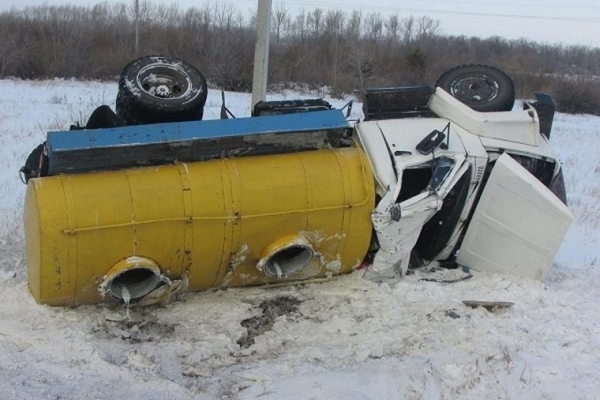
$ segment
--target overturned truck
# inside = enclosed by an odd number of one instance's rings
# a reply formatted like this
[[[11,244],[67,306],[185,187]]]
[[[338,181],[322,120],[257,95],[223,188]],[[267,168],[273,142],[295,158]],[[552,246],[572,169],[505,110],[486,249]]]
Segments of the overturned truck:
[[[543,280],[572,220],[566,199],[560,163],[549,142],[554,107],[551,97],[543,95],[513,112],[514,90],[510,78],[492,66],[464,66],[445,72],[435,86],[400,87],[368,90],[365,95],[363,120],[349,122],[345,114],[321,100],[258,103],[251,118],[232,118],[224,105],[221,120],[201,121],[207,83],[195,68],[180,60],[164,57],[143,57],[127,65],[120,79],[116,114],[106,106],[97,109],[86,126],[47,134],[47,142],[35,149],[22,170],[27,186],[24,215],[29,289],[38,302],[55,305],[73,305],[112,301],[143,304],[166,302],[179,293],[219,287],[262,285],[327,278],[363,267],[372,279],[386,279],[433,262],[450,267],[461,265],[477,270],[512,274]]]

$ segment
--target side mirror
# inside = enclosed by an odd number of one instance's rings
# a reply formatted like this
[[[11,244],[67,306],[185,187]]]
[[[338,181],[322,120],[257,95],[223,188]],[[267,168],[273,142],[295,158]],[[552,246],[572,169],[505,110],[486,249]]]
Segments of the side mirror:
[[[540,133],[544,135],[549,140],[552,127],[556,106],[554,99],[549,95],[541,93],[535,93],[536,99],[538,101],[530,103],[530,104],[536,111],[538,115],[540,127]]]
[[[347,109],[346,112],[346,116],[345,114],[346,119],[350,117],[352,110],[353,104],[353,100],[350,100],[349,102],[344,105],[341,109],[342,110]]]
[[[236,119],[236,118],[226,106],[225,103],[225,95],[223,89],[221,92],[222,102],[222,104],[220,114],[220,119],[228,119],[230,115],[232,117],[230,118]]]
[[[434,130],[423,139],[415,148],[422,154],[426,155],[430,153],[436,149],[443,141],[447,137],[444,133],[438,130]]]

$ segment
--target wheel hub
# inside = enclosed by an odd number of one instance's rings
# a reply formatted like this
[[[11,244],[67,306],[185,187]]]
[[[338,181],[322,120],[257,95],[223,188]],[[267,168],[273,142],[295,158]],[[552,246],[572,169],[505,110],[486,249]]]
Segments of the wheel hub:
[[[176,99],[186,95],[192,89],[192,83],[189,77],[182,69],[176,66],[161,64],[153,64],[142,68],[137,75],[138,86],[151,96],[162,99]]]
[[[451,89],[451,94],[456,97],[464,101],[472,103],[489,102],[498,96],[498,87],[496,83],[487,79],[484,75],[479,77],[472,77],[463,79],[453,82]]]
[[[154,94],[156,97],[165,98],[171,97],[171,92],[170,88],[165,85],[161,85],[157,87],[156,87],[154,91]]]

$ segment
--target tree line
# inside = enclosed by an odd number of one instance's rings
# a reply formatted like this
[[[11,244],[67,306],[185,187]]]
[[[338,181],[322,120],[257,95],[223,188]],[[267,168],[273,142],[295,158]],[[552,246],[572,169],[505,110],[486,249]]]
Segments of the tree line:
[[[365,88],[407,84],[434,84],[438,76],[446,70],[457,65],[473,63],[494,65],[514,77],[518,97],[531,97],[534,92],[540,91],[552,94],[562,111],[600,114],[600,48],[543,44],[525,40],[507,40],[499,37],[481,38],[444,35],[439,21],[428,17],[389,15],[371,12],[313,9],[293,13],[280,3],[275,5],[272,13],[269,82],[273,91],[289,88],[327,89],[334,97],[349,94],[361,95]],[[213,87],[237,91],[251,91],[256,16],[223,2],[208,2],[199,7],[181,8],[176,4],[164,5],[145,0],[139,2],[139,55],[135,49],[135,8],[133,2],[113,5],[101,3],[88,7],[70,5],[60,6],[43,5],[0,13],[0,78],[12,76],[26,79],[63,78],[114,80],[128,62],[142,54],[165,54],[185,59],[200,69]]]

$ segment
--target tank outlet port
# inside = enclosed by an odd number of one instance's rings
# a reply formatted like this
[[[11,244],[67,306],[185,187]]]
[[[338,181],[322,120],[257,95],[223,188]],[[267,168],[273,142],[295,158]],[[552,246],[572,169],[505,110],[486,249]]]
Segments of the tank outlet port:
[[[158,264],[147,258],[134,256],[123,260],[118,263],[103,277],[98,289],[103,296],[109,295],[128,304],[132,301],[140,299],[152,292],[164,281]]]
[[[260,270],[270,277],[282,278],[297,273],[311,264],[316,253],[310,243],[305,239],[301,237],[294,237],[281,240],[272,245],[267,248],[257,266]]]

